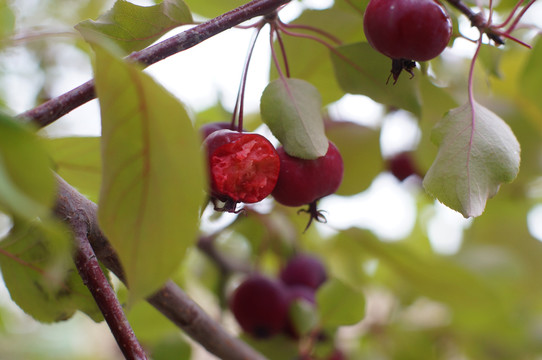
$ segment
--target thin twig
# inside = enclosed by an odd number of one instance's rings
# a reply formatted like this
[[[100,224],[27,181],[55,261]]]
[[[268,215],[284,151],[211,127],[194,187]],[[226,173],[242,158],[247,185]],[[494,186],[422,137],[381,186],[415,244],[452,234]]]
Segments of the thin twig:
[[[74,257],[76,267],[84,283],[90,291],[102,313],[115,339],[126,359],[131,360],[146,360],[147,356],[138,341],[131,327],[115,294],[101,268],[87,237],[88,227],[84,215],[76,213],[68,219],[75,236],[76,249]]]
[[[221,326],[206,313],[174,283],[170,281],[146,300],[179,327],[188,335],[211,353],[224,360],[266,360],[266,358],[254,350],[244,342],[228,334]],[[119,259],[113,248],[99,228],[97,220],[97,206],[78,192],[61,178],[57,176],[58,195],[55,213],[64,220],[77,215],[82,217],[88,225],[88,239],[98,259],[121,280],[125,279]]]
[[[279,7],[289,2],[291,0],[254,0],[215,18],[140,51],[132,53],[126,60],[138,62],[146,67],[177,53],[188,49],[202,42],[207,39],[254,17],[268,14],[274,11]],[[95,98],[94,82],[91,80],[58,97],[52,99],[38,106],[19,115],[20,118],[29,120],[41,127],[48,125],[78,107]]]

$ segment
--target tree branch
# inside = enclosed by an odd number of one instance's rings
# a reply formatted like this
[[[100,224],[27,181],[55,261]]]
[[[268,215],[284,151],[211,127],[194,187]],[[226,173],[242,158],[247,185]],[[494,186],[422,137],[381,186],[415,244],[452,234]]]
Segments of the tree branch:
[[[488,22],[482,13],[476,13],[471,10],[467,5],[460,0],[447,0],[450,4],[467,16],[470,21],[472,26],[478,28],[481,33],[485,33],[489,38],[499,45],[504,45],[504,41],[501,36],[490,27],[487,26]]]
[[[74,256],[75,264],[80,275],[84,283],[88,288],[93,296],[120,348],[126,359],[131,360],[146,360],[147,356],[138,341],[131,327],[115,294],[101,268],[94,252],[87,238],[88,226],[85,217],[79,213],[75,213],[74,215],[67,219],[70,224],[75,236],[76,248]]]
[[[132,53],[126,60],[139,62],[145,66],[151,65],[179,52],[186,50],[200,43],[209,38],[252,18],[273,12],[279,7],[289,2],[291,0],[254,0],[250,2],[213,19],[189,29],[181,33],[140,51]],[[76,88],[19,115],[18,117],[32,121],[40,127],[48,125],[59,118],[96,97],[94,90],[94,81],[90,80]]]
[[[230,335],[215,321],[207,314],[174,283],[170,280],[158,291],[149,297],[147,301],[211,353],[224,360],[267,360],[262,356],[242,341]],[[80,216],[88,226],[88,239],[98,259],[120,279],[124,281],[124,276],[120,262],[114,250],[99,228],[97,220],[97,206],[78,192],[61,178],[57,176],[58,193],[55,213],[63,219],[69,219],[76,216]]]

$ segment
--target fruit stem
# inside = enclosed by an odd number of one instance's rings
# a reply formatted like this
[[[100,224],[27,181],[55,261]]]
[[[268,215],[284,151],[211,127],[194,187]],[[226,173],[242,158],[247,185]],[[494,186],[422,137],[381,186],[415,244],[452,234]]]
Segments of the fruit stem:
[[[342,41],[333,35],[321,29],[309,25],[295,24],[288,24],[283,22],[279,19],[278,18],[278,22],[280,22],[280,26],[284,28],[291,29],[299,29],[311,31],[321,35],[327,38],[338,45],[342,45]]]
[[[536,0],[531,0],[520,12],[513,22],[504,34],[508,35],[515,29],[518,24],[520,20],[528,9],[533,5]],[[522,1],[521,0],[517,3],[520,4],[521,4]],[[515,13],[516,9],[516,7],[514,10]]]
[[[291,0],[254,0],[239,7],[156,44],[130,55],[127,60],[141,63],[145,67],[160,61],[170,56],[190,48],[213,36],[253,18],[271,13]],[[83,84],[26,112],[21,113],[18,117],[32,121],[40,128],[50,124],[66,114],[96,97],[93,79]]]
[[[270,36],[270,45],[272,57],[274,63],[280,78],[284,80],[285,76],[282,70],[278,60],[274,45],[274,35],[279,33],[278,32],[276,28],[275,30],[275,26],[274,23],[271,27]],[[287,62],[285,62],[285,66],[288,70],[287,76],[288,75],[289,77],[289,70],[287,66]],[[285,55],[283,51],[283,55],[286,60]]]
[[[290,78],[290,71],[286,53],[285,47],[280,33],[275,26],[272,26],[272,31],[274,31],[277,37],[277,41],[278,41],[280,47],[283,60],[286,77]]]
[[[265,24],[262,20],[256,27],[256,31],[251,40],[247,54],[243,70],[242,77],[239,88],[236,101],[234,110],[232,116],[232,129],[235,129],[235,119],[238,112],[237,130],[242,133],[243,129],[244,102],[245,91],[248,74],[248,70],[252,55],[259,35],[262,28]]]
[[[349,5],[357,12],[363,17],[364,15],[363,11],[356,6],[351,0],[345,0],[345,2]]]
[[[279,30],[283,33],[287,35],[312,40],[317,42],[328,48],[332,53],[351,66],[357,71],[372,81],[375,85],[380,83],[373,77],[373,75],[365,71],[350,59],[339,52],[335,47],[324,40],[312,35],[299,33],[290,31],[283,27],[278,23]]]

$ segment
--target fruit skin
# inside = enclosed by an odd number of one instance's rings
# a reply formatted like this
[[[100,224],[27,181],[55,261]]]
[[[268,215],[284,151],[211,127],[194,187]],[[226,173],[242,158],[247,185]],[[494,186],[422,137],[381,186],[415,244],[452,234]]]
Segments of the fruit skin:
[[[323,156],[313,160],[308,160],[296,158],[287,154],[281,145],[277,150],[281,164],[280,174],[275,188],[272,193],[275,200],[284,205],[289,206],[300,206],[311,203],[335,192],[338,188],[342,180],[344,168],[343,167],[343,161],[339,151],[333,143],[329,142],[328,152]]]
[[[289,260],[285,267],[281,271],[279,276],[282,282],[289,286],[304,286],[316,290],[327,280],[327,272],[321,260],[309,254],[298,254]]]
[[[216,131],[226,129],[231,129],[231,122],[211,122],[213,123],[208,123],[203,125],[199,128],[199,132],[202,139],[206,139],[209,135]]]
[[[412,153],[408,152],[401,152],[391,157],[388,161],[388,168],[393,175],[400,181],[404,180],[412,175],[417,175],[421,177],[421,173],[418,169],[413,157]]]
[[[376,50],[393,59],[403,59],[417,61],[427,61],[439,55],[446,47],[451,37],[452,31],[452,22],[445,8],[437,0],[370,0],[364,15],[364,31],[369,44]]]
[[[210,134],[205,140],[203,144],[207,152],[211,192],[212,196],[222,201],[229,201],[249,203],[254,203],[260,201],[269,195],[274,188],[280,172],[280,159],[273,145],[264,136],[253,133],[245,133],[228,130],[217,130]]]
[[[289,297],[285,286],[281,283],[268,278],[262,275],[251,275],[238,286],[232,295],[230,302],[230,308],[239,324],[244,331],[258,338],[267,338],[281,332],[285,327],[287,323],[288,311],[288,303]]]

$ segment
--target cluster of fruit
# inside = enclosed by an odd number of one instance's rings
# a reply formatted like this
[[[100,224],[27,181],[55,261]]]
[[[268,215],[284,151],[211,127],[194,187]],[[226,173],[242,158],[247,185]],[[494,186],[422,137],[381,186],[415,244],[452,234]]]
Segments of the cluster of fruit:
[[[335,192],[341,183],[343,175],[343,160],[336,146],[330,142],[327,153],[323,156],[313,160],[301,159],[288,155],[281,145],[276,149],[264,136],[254,133],[230,130],[231,123],[213,123],[202,126],[201,130],[207,155],[210,183],[210,193],[216,208],[226,211],[236,211],[237,203],[257,203],[271,194],[277,202],[287,206],[298,206],[314,204],[320,199]],[[222,202],[223,206],[217,206],[218,202]]]
[[[300,301],[312,307],[316,306],[315,294],[318,289],[327,279],[327,272],[321,261],[316,257],[306,254],[298,254],[291,258],[280,272],[277,280],[260,274],[253,274],[244,279],[232,294],[229,304],[230,308],[238,323],[245,332],[256,338],[267,338],[282,333],[297,341],[301,335],[292,317],[292,307],[294,303]],[[345,358],[340,350],[336,349],[325,360],[338,360]],[[304,354],[299,359],[308,360],[314,359],[310,355]]]

